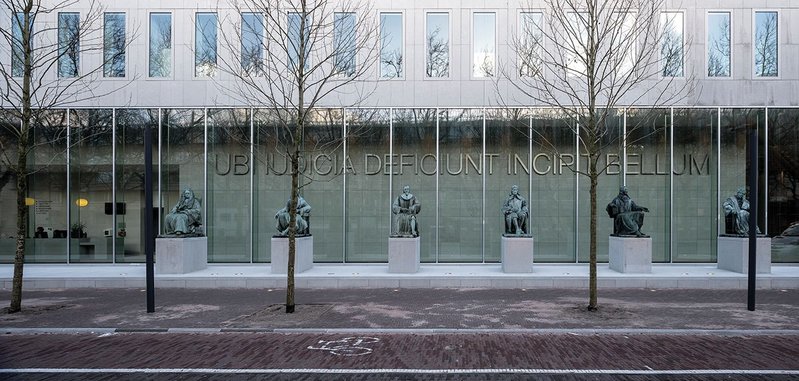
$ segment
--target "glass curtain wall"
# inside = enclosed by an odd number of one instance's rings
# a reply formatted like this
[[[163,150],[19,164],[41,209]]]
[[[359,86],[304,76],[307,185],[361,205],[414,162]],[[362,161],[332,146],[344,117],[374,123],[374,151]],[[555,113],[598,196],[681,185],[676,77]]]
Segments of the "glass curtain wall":
[[[605,263],[608,259],[608,237],[613,231],[613,221],[608,218],[604,207],[618,194],[619,186],[623,184],[623,177],[621,172],[615,164],[621,156],[624,110],[610,110],[604,124],[601,129],[600,145],[604,154],[599,159],[596,170],[600,171],[597,188],[597,261]],[[578,208],[577,212],[578,224],[578,258],[580,262],[588,262],[590,245],[590,180],[588,176],[578,175]],[[578,147],[579,157],[578,170],[587,173],[588,167],[587,153],[582,141]],[[633,200],[646,206],[638,192],[631,188],[630,195]],[[581,128],[579,133],[584,134],[586,129]]]
[[[117,244],[116,262],[120,263],[129,262],[136,262],[141,263],[145,261],[144,240],[144,227],[148,218],[152,221],[154,228],[158,228],[160,221],[157,203],[154,209],[148,213],[145,209],[144,178],[145,174],[144,155],[145,148],[144,143],[145,128],[150,127],[152,134],[153,169],[154,186],[157,185],[158,172],[158,109],[116,109],[116,138],[115,161],[116,187],[115,203],[116,223],[115,240],[122,242]],[[154,195],[153,200],[158,200],[157,193],[157,186],[153,190]]]
[[[304,136],[304,158],[301,162],[300,193],[312,208],[309,224],[311,234],[314,236],[314,262],[342,262],[344,258],[344,196],[343,192],[344,184],[341,167],[335,164],[343,155],[343,109],[318,109],[309,115]],[[353,206],[355,210],[359,209],[357,204]],[[288,199],[290,192],[283,196]]]
[[[750,191],[747,186],[750,170],[748,162],[747,139],[748,129],[757,127],[759,138],[758,148],[759,156],[759,189],[761,196],[760,205],[764,206],[765,196],[765,155],[765,109],[747,109],[721,109],[720,158],[721,170],[719,178],[719,189],[720,197],[719,204],[723,203],[727,198],[736,194],[737,189],[744,188],[746,192],[746,197],[751,200]],[[765,231],[765,208],[760,206],[758,213],[758,227],[761,233]],[[719,234],[725,234],[725,217],[723,209],[719,207]]]
[[[2,142],[4,149],[1,154],[6,157],[0,160],[0,208],[3,212],[3,218],[0,218],[0,263],[12,263],[14,259],[16,247],[15,239],[16,235],[17,202],[16,181],[17,179],[11,167],[6,164],[6,160],[13,162],[17,156],[18,132],[20,124],[18,119],[12,116],[11,113],[0,111],[0,142]],[[34,202],[32,198],[28,197],[30,203]]]
[[[479,109],[447,109],[439,111],[439,148],[438,223],[439,237],[438,262],[482,262],[483,196],[483,111]]]
[[[287,128],[280,121],[288,119],[287,114],[280,117],[271,110],[265,109],[256,109],[253,113],[254,154],[253,161],[253,196],[254,206],[253,231],[260,234],[253,234],[252,239],[254,262],[271,262],[271,236],[277,232],[275,218],[276,212],[285,206],[290,196],[291,183],[290,166],[288,158],[288,148],[291,137]],[[311,233],[315,235],[316,229],[315,221],[311,221]],[[315,204],[309,201],[314,209]],[[312,216],[317,212],[312,210]]]
[[[768,109],[768,223],[767,234],[772,237],[772,262],[799,262],[799,186],[799,120],[799,109]]]
[[[205,117],[203,109],[161,109],[161,131],[160,162],[161,166],[160,179],[160,197],[161,215],[159,221],[164,221],[165,217],[178,202],[183,192],[187,189],[191,189],[196,199],[200,201],[203,209],[203,227],[207,230],[207,217],[206,192],[204,188],[205,180]],[[160,227],[160,234],[164,233],[164,228],[163,222]]]
[[[249,109],[207,109],[208,147],[207,170],[208,175],[207,208],[208,213],[206,217],[207,227],[209,262],[251,262],[250,238],[252,234],[251,227],[252,200],[249,196],[251,187],[250,120]]]
[[[640,206],[646,207],[651,211],[645,214],[644,221],[641,231],[652,238],[652,262],[670,262],[670,235],[671,205],[670,196],[671,178],[670,174],[671,162],[670,156],[671,152],[671,109],[628,109],[626,117],[626,140],[625,181],[630,197]],[[602,211],[610,199],[600,204]],[[603,221],[610,222],[603,214]]]
[[[512,185],[518,185],[520,194],[527,200],[529,217],[527,223],[528,234],[534,220],[530,217],[537,218],[531,205],[530,184],[530,118],[529,111],[525,109],[504,110],[500,109],[490,109],[486,111],[485,144],[485,152],[483,156],[482,171],[485,179],[484,218],[484,253],[486,262],[497,262],[501,260],[501,237],[505,230],[505,216],[501,210],[504,203],[508,198]]]
[[[33,244],[26,249],[26,261],[30,263],[45,262],[66,262],[69,242],[70,222],[68,216],[71,205],[67,183],[68,157],[67,153],[68,139],[68,119],[66,110],[58,110],[46,114],[39,120],[34,122],[31,140],[32,153],[28,157],[28,171],[36,175],[28,177],[28,212],[28,227],[27,237],[33,237]],[[36,239],[37,228],[41,226],[50,238],[44,239]],[[71,251],[78,253],[77,242],[72,242]],[[71,218],[75,222],[75,215]]]
[[[533,174],[530,200],[531,222],[531,229],[535,239],[534,262],[574,262],[576,258],[575,214],[576,210],[575,187],[577,183],[575,135],[573,130],[570,126],[571,120],[560,111],[548,109],[532,109],[531,114],[531,131],[532,157],[531,170]],[[585,177],[579,179],[584,182]]]
[[[337,163],[336,168],[346,168],[345,187],[346,197],[345,220],[345,240],[346,244],[345,257],[346,262],[387,262],[388,240],[391,228],[391,202],[394,191],[390,185],[390,167],[385,164],[390,163],[390,109],[348,109],[346,115],[347,120],[346,161]]]
[[[69,201],[70,215],[70,262],[111,262],[115,244],[119,251],[123,251],[122,241],[114,239],[112,200],[113,192],[113,112],[110,108],[99,110],[71,110],[69,123],[70,129],[70,163],[69,167],[70,197]]]
[[[673,122],[673,181],[672,252],[673,262],[715,262],[717,257],[716,236],[717,238],[716,221],[719,208],[717,184],[718,165],[717,161],[718,123],[718,109],[674,109]]]
[[[388,163],[389,173],[392,173],[392,185],[390,202],[400,195],[404,186],[409,186],[411,192],[417,199],[421,205],[421,209],[417,218],[417,227],[421,241],[421,262],[437,262],[438,225],[437,217],[439,191],[437,192],[439,173],[439,161],[437,143],[437,118],[436,109],[394,109],[392,114],[393,136],[393,161]],[[411,171],[400,165],[400,158],[418,163],[418,171]],[[392,224],[392,230],[397,229]]]

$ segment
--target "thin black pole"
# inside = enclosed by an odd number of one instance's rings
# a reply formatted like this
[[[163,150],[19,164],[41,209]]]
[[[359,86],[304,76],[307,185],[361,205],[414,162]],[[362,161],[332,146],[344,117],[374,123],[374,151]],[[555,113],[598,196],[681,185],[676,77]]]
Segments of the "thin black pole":
[[[153,198],[152,191],[153,187],[152,158],[152,133],[150,124],[145,126],[144,142],[145,150],[144,154],[145,168],[144,190],[145,196],[145,215],[144,234],[146,261],[146,283],[147,313],[152,313],[155,311],[154,292],[154,240],[153,217]]]
[[[758,191],[758,130],[757,125],[749,128],[748,135],[749,161],[750,172],[749,175],[749,199],[750,205],[749,226],[748,293],[747,303],[749,311],[755,311],[755,306],[756,274],[757,272],[756,250],[757,244],[756,239],[757,227],[758,205],[759,196]]]

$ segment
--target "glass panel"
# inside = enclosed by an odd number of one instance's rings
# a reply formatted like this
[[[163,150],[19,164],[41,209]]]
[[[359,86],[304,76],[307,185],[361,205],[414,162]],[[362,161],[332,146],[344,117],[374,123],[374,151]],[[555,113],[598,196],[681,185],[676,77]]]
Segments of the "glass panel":
[[[385,165],[391,163],[389,155],[390,133],[389,125],[390,117],[388,109],[347,109],[347,163],[337,163],[337,168],[345,164],[348,169],[346,183],[346,262],[387,262],[388,240],[391,228],[391,207],[392,197],[389,184],[390,166]],[[409,161],[407,156],[401,159]]]
[[[426,77],[449,77],[449,51],[449,13],[427,13],[426,47],[427,51],[426,58]]]
[[[115,241],[112,209],[106,209],[106,203],[111,204],[113,195],[113,146],[113,128],[112,109],[101,110],[72,110],[70,122],[71,133],[70,138],[70,241],[71,247],[70,262],[111,262]]]
[[[335,13],[334,18],[334,37],[335,63],[336,71],[341,74],[348,77],[355,74],[356,64],[356,43],[357,39],[356,28],[356,18],[355,13]]]
[[[103,73],[104,77],[124,77],[126,68],[126,39],[125,32],[126,30],[124,13],[104,13],[104,24]]]
[[[652,240],[652,262],[670,262],[670,180],[669,171],[671,167],[670,154],[670,137],[671,113],[669,109],[628,109],[627,114],[627,130],[626,183],[629,195],[637,205],[649,209],[649,213],[645,213],[641,232],[650,236]],[[609,201],[604,201],[598,205],[602,212]],[[605,215],[601,215],[606,222],[611,221]]]
[[[0,144],[2,144],[4,157],[0,159],[0,208],[3,212],[3,218],[0,218],[0,263],[13,263],[16,247],[16,234],[17,200],[16,182],[17,178],[13,170],[8,164],[16,158],[20,123],[10,112],[0,110]],[[29,197],[28,203],[35,203],[33,199]],[[52,236],[50,231],[48,238]]]
[[[380,54],[380,75],[384,78],[399,78],[403,77],[403,52],[404,48],[403,39],[403,15],[400,13],[381,13],[380,18],[381,49]]]
[[[754,41],[755,71],[755,76],[766,77],[774,77],[778,75],[778,12],[755,12],[755,37]]]
[[[663,28],[663,33],[661,45],[661,53],[660,57],[662,64],[662,75],[665,77],[679,77],[683,76],[683,48],[684,44],[683,39],[683,13],[679,12],[663,12],[661,15],[661,24]]]
[[[437,173],[438,161],[436,157],[436,109],[395,109],[392,117],[394,133],[393,142],[394,161],[388,163],[389,168],[395,167],[392,178],[391,198],[384,205],[388,211],[394,199],[400,195],[404,186],[409,186],[412,194],[416,197],[421,206],[417,221],[418,232],[421,240],[421,262],[437,262],[437,214],[439,210],[437,203]],[[406,163],[413,163],[413,170],[408,169]]]
[[[167,77],[171,76],[172,62],[172,29],[171,14],[167,13],[150,13],[149,46],[149,77]]]
[[[208,109],[208,185],[207,214],[208,258],[209,262],[250,262],[251,258],[250,238],[252,234],[251,224],[250,171],[250,131],[249,112],[245,109]]]
[[[721,120],[721,146],[720,193],[721,197],[720,204],[724,202],[728,197],[735,196],[737,189],[743,187],[747,192],[746,198],[750,199],[748,187],[750,168],[748,162],[747,137],[749,128],[757,128],[761,131],[759,149],[760,161],[759,176],[759,188],[762,196],[764,196],[765,182],[765,170],[763,166],[765,161],[765,151],[763,147],[765,122],[764,109],[722,109]],[[758,226],[761,232],[765,229],[765,219],[764,197],[762,197],[759,205]],[[719,207],[719,233],[725,234],[725,217],[723,208]]]
[[[604,131],[601,135],[599,143],[605,153],[599,159],[597,170],[607,167],[607,170],[599,175],[597,189],[597,262],[604,262],[608,261],[608,236],[613,233],[613,220],[607,217],[605,210],[606,205],[619,193],[619,187],[624,184],[620,166],[615,164],[621,156],[620,146],[623,124],[623,113],[613,109],[606,118]],[[579,175],[579,191],[578,227],[578,258],[580,262],[589,262],[590,236],[590,180],[587,176]],[[587,153],[582,142],[586,137],[581,135],[581,143],[579,147],[580,158],[579,167],[580,171],[588,171]],[[648,206],[644,201],[645,196],[635,189],[631,187],[630,194],[632,199],[643,206]],[[564,174],[569,168],[563,167]],[[585,133],[584,129],[581,129],[581,134]]]
[[[576,250],[575,234],[576,220],[575,198],[576,174],[570,167],[574,169],[576,148],[574,132],[569,126],[570,120],[559,111],[550,109],[537,109],[531,111],[532,125],[532,157],[531,170],[534,174],[532,181],[532,195],[530,200],[531,222],[531,229],[535,239],[535,248],[534,257],[536,262],[574,262]],[[585,176],[579,181],[584,182]]]
[[[799,109],[769,109],[769,134],[768,161],[769,165],[768,182],[768,235],[772,237],[772,262],[799,262],[799,186],[799,130]]]
[[[307,71],[310,66],[310,59],[311,43],[310,39],[311,27],[311,19],[310,14],[306,16],[304,24],[304,30],[301,35],[301,29],[303,25],[301,13],[288,13],[288,47],[289,61],[290,67],[297,71],[300,60],[303,60],[303,70]],[[303,42],[305,47],[304,54],[300,57],[300,49]]]
[[[566,58],[566,74],[570,76],[584,76],[587,72],[587,64],[588,52],[585,50],[588,43],[588,13],[569,12],[567,15],[567,20],[571,28],[564,32],[565,36],[568,40],[567,50],[564,55]]]
[[[708,22],[707,27],[708,38],[707,45],[708,52],[707,71],[709,77],[729,77],[731,74],[731,43],[730,12],[710,12],[707,18]]]
[[[12,59],[11,61],[12,77],[22,77],[24,73],[24,60],[23,37],[22,32],[25,22],[25,13],[16,13],[16,17],[12,17]],[[28,13],[29,23],[29,44],[33,50],[33,41],[34,25],[33,27],[34,18],[32,13]]]
[[[717,129],[718,121],[716,109],[707,110],[701,109],[674,109],[673,194],[673,262],[716,262],[716,241],[717,233],[715,220],[718,214],[717,189]]]
[[[244,75],[259,76],[263,76],[263,66],[264,22],[264,18],[261,14],[255,13],[242,13],[241,36],[241,65]]]
[[[519,31],[520,35],[519,64],[519,75],[531,77],[536,75],[540,69],[542,64],[543,46],[542,13],[538,12],[532,13],[521,13],[520,18],[520,27]]]
[[[59,46],[58,73],[58,77],[77,77],[79,70],[79,38],[80,18],[78,13],[58,13],[58,42]]]
[[[207,211],[205,186],[204,133],[204,113],[202,109],[162,109],[160,161],[161,165],[161,193],[160,197],[161,217],[160,234],[164,233],[164,218],[179,201],[185,189],[191,189],[203,208],[203,227],[207,229]]]
[[[216,73],[217,57],[217,13],[196,13],[195,38],[195,76],[212,76]]]
[[[482,180],[483,166],[482,158],[483,154],[482,141],[483,118],[482,110],[467,110],[454,109],[441,111],[439,115],[439,169],[440,173],[439,182],[439,262],[482,262],[483,188]]]
[[[479,78],[492,77],[496,74],[496,13],[473,13],[473,77]]]
[[[291,185],[290,166],[287,156],[287,149],[290,137],[286,129],[281,125],[280,120],[288,117],[279,118],[272,110],[263,109],[254,111],[254,160],[253,164],[254,174],[254,208],[255,214],[253,231],[260,234],[253,234],[254,262],[271,262],[271,236],[277,233],[275,218],[276,212],[285,206],[290,194]],[[313,209],[310,215],[315,216],[317,206],[312,201],[308,201]],[[316,225],[314,220],[311,226],[311,233],[315,235]]]
[[[502,208],[510,193],[511,187],[516,184],[519,188],[519,193],[527,202],[528,213],[527,226],[529,234],[533,224],[530,191],[529,120],[529,111],[521,109],[499,110],[486,110],[486,130],[485,143],[486,149],[482,166],[485,176],[485,262],[499,262],[501,258],[501,237],[505,230],[505,217]],[[469,167],[470,176],[480,179],[473,167]]]
[[[115,238],[117,247],[116,254],[116,262],[120,263],[129,262],[144,263],[145,259],[144,242],[144,227],[148,214],[145,209],[144,180],[145,173],[144,158],[144,133],[147,126],[151,129],[153,140],[153,190],[154,210],[149,215],[156,232],[159,225],[159,215],[157,202],[158,156],[158,109],[116,109],[116,161],[116,223]]]
[[[344,184],[339,165],[333,163],[334,158],[343,157],[343,115],[340,109],[316,109],[314,113],[308,116],[309,121],[305,130],[305,152],[301,170],[303,174],[300,180],[301,194],[312,208],[309,226],[314,238],[314,262],[342,262],[344,255],[344,229],[343,188]],[[287,192],[283,197],[287,201],[291,192]]]

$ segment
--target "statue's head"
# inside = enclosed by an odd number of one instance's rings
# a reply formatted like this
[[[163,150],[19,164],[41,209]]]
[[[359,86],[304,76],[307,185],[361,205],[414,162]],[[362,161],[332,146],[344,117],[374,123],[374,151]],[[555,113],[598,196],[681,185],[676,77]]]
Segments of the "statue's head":
[[[739,199],[743,199],[746,193],[744,188],[742,187],[737,189],[736,196]]]
[[[183,192],[183,198],[186,199],[192,199],[194,198],[194,194],[192,190],[190,188],[186,188]]]
[[[627,195],[628,191],[626,186],[622,185],[621,187],[620,185],[619,192],[620,194]]]
[[[519,189],[518,185],[513,185],[511,188],[511,194],[513,195],[517,195],[519,193]]]
[[[403,193],[405,194],[409,194],[410,192],[410,186],[406,185],[403,188]]]

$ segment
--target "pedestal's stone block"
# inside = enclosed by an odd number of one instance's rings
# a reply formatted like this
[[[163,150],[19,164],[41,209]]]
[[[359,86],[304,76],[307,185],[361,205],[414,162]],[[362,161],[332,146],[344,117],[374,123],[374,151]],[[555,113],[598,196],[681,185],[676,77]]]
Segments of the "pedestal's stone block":
[[[155,261],[155,272],[158,274],[183,274],[201,270],[207,268],[207,237],[192,237],[188,238],[156,238]]]
[[[625,237],[609,236],[609,265],[610,269],[623,273],[651,273],[652,261],[652,239],[649,237]]]
[[[740,273],[748,273],[749,263],[749,241],[748,237],[732,237],[720,236],[718,239],[718,251],[717,268]],[[758,237],[756,240],[756,259],[757,273],[771,273],[771,238],[767,237]]]
[[[271,241],[271,266],[273,274],[287,274],[288,270],[288,261],[289,239],[286,237],[273,237]],[[295,273],[301,273],[313,267],[313,236],[299,237],[295,239],[296,248],[295,261]]]
[[[531,237],[507,237],[503,236],[501,239],[501,259],[503,272],[508,273],[532,273],[534,250],[534,239]]]
[[[389,237],[388,270],[389,273],[414,273],[418,272],[420,265],[420,237],[408,238],[399,238]]]

